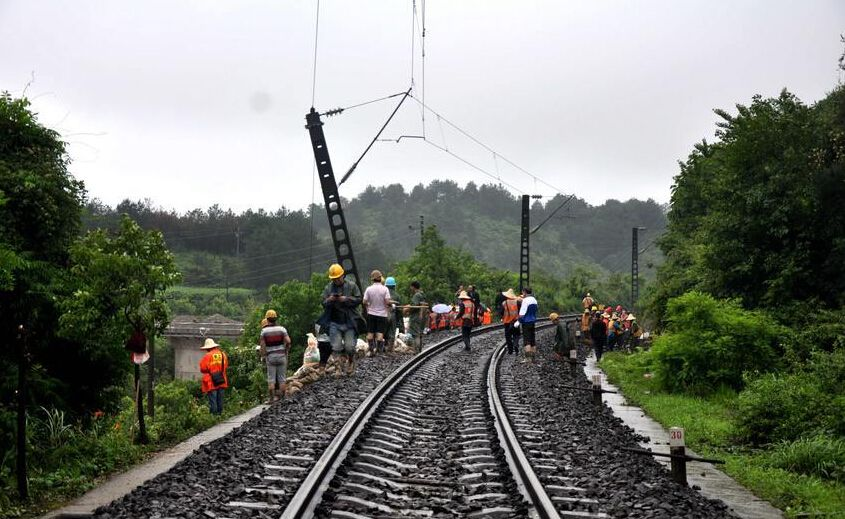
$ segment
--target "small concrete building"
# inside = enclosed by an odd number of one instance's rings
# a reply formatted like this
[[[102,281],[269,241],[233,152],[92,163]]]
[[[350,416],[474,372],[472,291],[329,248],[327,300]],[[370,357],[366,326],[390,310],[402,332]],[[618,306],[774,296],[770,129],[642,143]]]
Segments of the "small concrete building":
[[[222,339],[237,341],[243,332],[243,323],[216,314],[208,317],[185,315],[175,316],[162,335],[166,337],[174,352],[174,375],[176,379],[189,380],[197,380],[201,378],[199,370],[199,363],[205,352],[199,348],[209,336],[218,342]]]

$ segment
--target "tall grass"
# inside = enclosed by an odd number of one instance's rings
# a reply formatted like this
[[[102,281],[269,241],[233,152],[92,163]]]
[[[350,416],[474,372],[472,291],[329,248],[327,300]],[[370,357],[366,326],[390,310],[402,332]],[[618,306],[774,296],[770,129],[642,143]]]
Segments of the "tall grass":
[[[845,482],[845,440],[821,436],[810,437],[791,442],[781,442],[767,455],[765,459],[768,466],[784,469],[792,472],[819,477],[825,479]]]

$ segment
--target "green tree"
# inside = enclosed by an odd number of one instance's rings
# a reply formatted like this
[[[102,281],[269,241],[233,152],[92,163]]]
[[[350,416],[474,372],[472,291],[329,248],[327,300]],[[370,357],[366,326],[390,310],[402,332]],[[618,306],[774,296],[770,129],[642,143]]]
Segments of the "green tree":
[[[91,357],[99,356],[111,363],[109,373],[98,378],[110,380],[116,383],[129,366],[122,354],[122,346],[134,332],[141,332],[151,340],[148,348],[151,355],[148,384],[150,414],[154,413],[153,378],[155,357],[152,339],[169,324],[169,313],[163,292],[181,279],[171,253],[167,249],[159,231],[145,231],[128,216],[123,215],[117,233],[101,229],[91,231],[71,248],[72,292],[62,302],[62,314],[59,320],[61,333],[85,346]],[[147,440],[142,408],[140,369],[135,366],[135,387],[140,426],[138,440],[145,444]]]
[[[75,379],[77,347],[55,337],[55,322],[58,315],[55,302],[62,292],[69,247],[77,235],[84,194],[83,184],[75,179],[67,172],[68,159],[64,144],[57,133],[40,125],[25,99],[14,99],[7,92],[0,95],[0,226],[0,344],[15,345],[17,325],[23,325],[28,332],[28,346],[33,365],[31,396],[36,403],[52,401],[71,406],[79,405],[85,396],[68,390],[67,382]],[[0,348],[0,405],[9,405],[14,391],[12,385],[17,377],[15,352],[13,347]],[[56,362],[57,350],[67,355],[63,362]]]
[[[661,316],[669,299],[692,289],[701,289],[719,297],[740,298],[747,307],[786,307],[796,302],[835,307],[845,304],[845,272],[841,267],[845,260],[845,214],[835,208],[845,195],[845,87],[840,87],[811,107],[785,91],[775,98],[754,97],[749,106],[737,105],[737,115],[715,110],[721,118],[716,144],[699,143],[682,166],[673,186],[668,231],[660,243],[668,261],[658,273],[659,282],[651,307]]]
[[[57,339],[54,326],[57,313],[55,302],[62,289],[63,270],[67,262],[67,249],[77,233],[84,196],[83,185],[68,173],[65,146],[57,133],[40,125],[25,99],[14,99],[6,91],[0,95],[0,229],[0,344],[5,345],[0,350],[0,438],[12,437],[12,413],[7,411],[19,394],[24,399],[17,409],[16,453],[19,493],[24,499],[28,495],[26,479],[25,413],[30,401],[71,405],[80,401],[79,393],[72,391],[78,351],[73,345]],[[62,350],[70,350],[61,363],[57,358]]]
[[[475,285],[479,291],[483,302],[489,305],[494,301],[496,293],[516,285],[517,280],[515,274],[494,269],[476,259],[466,251],[447,246],[435,226],[428,226],[424,231],[422,240],[409,260],[397,263],[394,276],[404,290],[408,290],[409,284],[415,280],[419,281],[429,301],[451,303],[454,299],[456,288],[460,285]]]
[[[72,294],[63,301],[61,318],[59,322],[63,335],[87,343],[93,343],[119,350],[134,330],[142,330],[149,335],[163,331],[169,323],[169,311],[163,295],[164,291],[181,280],[172,255],[168,250],[159,231],[145,231],[128,216],[124,216],[116,233],[100,229],[91,231],[71,248],[71,272],[75,286]]]

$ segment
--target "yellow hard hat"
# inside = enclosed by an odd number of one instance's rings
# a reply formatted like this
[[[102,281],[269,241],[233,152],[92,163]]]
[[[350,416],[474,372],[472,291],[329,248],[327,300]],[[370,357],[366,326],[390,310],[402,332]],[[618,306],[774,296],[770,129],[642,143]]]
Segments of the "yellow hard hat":
[[[329,279],[336,279],[344,275],[344,270],[341,265],[337,264],[333,264],[329,267],[328,274]]]
[[[265,315],[265,319],[276,319],[277,317],[277,313],[274,309],[270,309],[266,311]]]
[[[552,312],[549,316],[550,320],[556,320],[559,318],[559,314]]]

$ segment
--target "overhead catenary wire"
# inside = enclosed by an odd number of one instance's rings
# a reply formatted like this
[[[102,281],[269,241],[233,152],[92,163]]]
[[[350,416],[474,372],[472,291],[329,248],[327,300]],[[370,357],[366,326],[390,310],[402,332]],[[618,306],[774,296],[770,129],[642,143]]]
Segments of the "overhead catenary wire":
[[[572,194],[560,205],[550,214],[532,230],[531,229],[530,234],[534,234],[546,223],[559,211],[573,200],[576,195]]]
[[[357,167],[360,162],[372,147],[373,145],[381,135],[384,130],[393,118],[406,99],[410,96],[411,89],[409,88],[399,102],[396,107],[382,126],[370,143],[365,149],[359,158],[355,161],[339,183],[340,186],[348,179]]]
[[[483,142],[455,123],[451,121],[416,97],[411,93],[409,97],[421,105],[423,109],[429,111],[438,118],[438,121],[444,122],[469,139],[489,152],[495,154],[497,157],[529,177],[553,190],[558,194],[569,196],[567,193],[520,166]]]
[[[313,66],[312,89],[312,98],[311,107],[313,108],[315,104],[316,83],[317,69],[317,58],[319,26],[320,0],[317,0],[316,7],[315,36]]]
[[[426,139],[423,141],[434,147],[460,161],[474,169],[495,180],[521,194],[524,194],[522,190],[513,185],[502,180],[496,175],[492,173],[454,153],[447,148],[439,145],[431,140]]]
[[[405,94],[405,91],[381,97],[371,100],[344,107],[337,108],[328,110],[322,115],[331,116],[337,115],[349,110],[382,101],[401,96]]]

